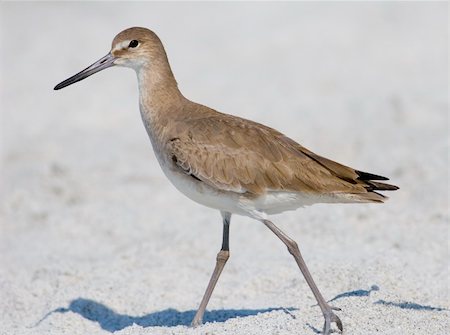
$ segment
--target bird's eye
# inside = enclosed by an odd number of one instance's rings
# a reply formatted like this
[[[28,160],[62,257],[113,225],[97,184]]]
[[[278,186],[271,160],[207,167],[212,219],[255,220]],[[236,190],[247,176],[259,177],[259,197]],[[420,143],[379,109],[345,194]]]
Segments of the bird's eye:
[[[136,40],[132,40],[131,42],[130,40],[129,47],[130,48],[134,48],[138,46],[139,42]]]

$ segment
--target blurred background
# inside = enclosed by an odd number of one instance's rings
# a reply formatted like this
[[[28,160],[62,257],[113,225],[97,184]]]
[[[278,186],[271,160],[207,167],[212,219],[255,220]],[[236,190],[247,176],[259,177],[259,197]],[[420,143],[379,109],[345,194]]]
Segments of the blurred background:
[[[108,53],[113,36],[131,26],[145,26],[155,31],[163,42],[181,91],[187,98],[226,113],[258,121],[279,130],[316,153],[361,170],[390,177],[400,188],[385,205],[320,205],[274,217],[274,221],[297,240],[322,292],[329,298],[344,292],[379,285],[375,298],[343,301],[351,334],[369,334],[376,328],[387,334],[404,334],[405,327],[413,327],[416,334],[440,333],[448,319],[442,310],[404,309],[393,306],[406,301],[430,308],[448,308],[448,157],[449,153],[448,110],[448,4],[416,2],[312,3],[228,3],[220,2],[124,3],[120,2],[34,3],[1,2],[0,7],[1,30],[0,135],[1,152],[0,179],[0,308],[6,333],[57,333],[69,329],[71,334],[111,332],[186,333],[185,327],[207,284],[221,240],[220,214],[185,199],[165,178],[153,153],[139,115],[137,82],[133,70],[112,68],[58,92],[52,87]],[[231,309],[231,318],[211,314],[209,321],[226,321],[235,334],[268,331],[313,333],[307,322],[321,329],[321,314],[308,307],[315,302],[284,246],[255,221],[234,216],[231,229],[231,257],[209,306],[215,310]],[[282,312],[265,310],[273,320],[254,315],[237,321],[236,316],[247,316],[241,309],[258,310],[276,306],[300,308],[293,321]],[[97,303],[89,307],[98,318],[68,307],[82,298]],[[33,328],[25,328],[56,308],[68,308],[68,314],[57,313]],[[163,314],[171,321],[157,323],[155,314],[172,308],[188,314]],[[126,322],[103,309],[95,309],[99,305],[125,316]],[[212,332],[225,326],[209,324]],[[131,317],[146,315],[145,323]]]

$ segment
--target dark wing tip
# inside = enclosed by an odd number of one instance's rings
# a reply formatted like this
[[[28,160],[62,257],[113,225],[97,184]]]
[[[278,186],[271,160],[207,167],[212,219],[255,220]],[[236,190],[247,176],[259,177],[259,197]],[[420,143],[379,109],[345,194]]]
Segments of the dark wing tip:
[[[373,174],[356,170],[355,171],[358,175],[358,179],[363,181],[376,180],[389,180],[389,178]]]
[[[367,190],[371,192],[376,191],[394,191],[399,189],[399,187],[394,185],[379,182],[375,182],[379,180],[385,181],[390,179],[388,178],[377,175],[356,170],[355,172],[359,175],[357,179],[364,182],[368,185]]]
[[[372,181],[366,181],[367,185],[370,185],[366,188],[370,191],[394,191],[399,189],[399,187],[395,185],[392,185],[384,183]]]

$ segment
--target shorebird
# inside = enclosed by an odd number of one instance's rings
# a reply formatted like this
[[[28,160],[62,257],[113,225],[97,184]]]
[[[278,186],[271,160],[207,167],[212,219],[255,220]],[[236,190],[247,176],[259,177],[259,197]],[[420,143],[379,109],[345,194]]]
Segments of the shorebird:
[[[220,275],[229,257],[229,228],[232,214],[244,215],[260,221],[272,231],[285,245],[294,258],[313,294],[324,316],[323,334],[328,335],[334,322],[342,332],[342,322],[334,311],[339,309],[330,306],[319,291],[305,263],[296,242],[287,235],[267,218],[271,215],[317,203],[383,203],[387,198],[376,191],[398,190],[398,187],[381,182],[388,178],[354,169],[317,155],[276,130],[261,124],[235,116],[225,114],[189,100],[182,95],[170,67],[163,44],[155,33],[146,28],[134,27],[120,32],[113,40],[110,52],[92,65],[57,85],[53,89],[58,90],[114,65],[135,69],[138,78],[140,111],[142,119],[159,163],[165,174],[178,190],[194,201],[220,211],[223,219],[223,238],[221,248],[217,255],[215,268],[191,325],[196,326],[201,324],[206,307]]]

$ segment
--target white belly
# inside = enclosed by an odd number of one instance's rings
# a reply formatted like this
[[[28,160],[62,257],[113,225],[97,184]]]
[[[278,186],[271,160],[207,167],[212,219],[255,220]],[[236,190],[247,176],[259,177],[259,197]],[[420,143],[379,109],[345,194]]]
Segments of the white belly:
[[[277,214],[286,211],[295,210],[301,207],[308,206],[317,203],[329,203],[348,202],[344,199],[333,196],[308,194],[297,192],[275,191],[268,191],[266,194],[256,197],[246,194],[227,191],[222,191],[214,188],[201,181],[197,180],[191,176],[176,168],[165,166],[161,164],[164,172],[173,185],[182,193],[192,200],[208,207],[235,214],[238,214],[258,219],[264,219],[270,214]]]
[[[237,193],[217,190],[203,182],[197,180],[191,176],[183,172],[182,170],[178,171],[170,167],[164,167],[162,166],[164,173],[175,187],[182,193],[192,200],[208,207],[237,214],[248,215],[239,206],[240,199],[242,195]]]

